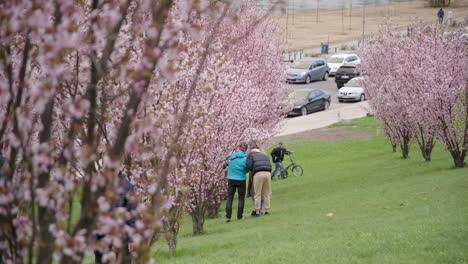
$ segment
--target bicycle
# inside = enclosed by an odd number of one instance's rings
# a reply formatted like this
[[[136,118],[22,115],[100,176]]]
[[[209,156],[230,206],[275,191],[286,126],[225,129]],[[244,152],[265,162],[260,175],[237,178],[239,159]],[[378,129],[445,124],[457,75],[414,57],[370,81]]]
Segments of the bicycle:
[[[290,170],[292,175],[298,177],[303,175],[303,169],[301,165],[296,164],[292,156],[292,154],[288,155],[290,160],[290,164],[283,170],[280,173],[279,177],[276,177],[277,180],[282,179],[286,179],[288,176],[288,170]]]

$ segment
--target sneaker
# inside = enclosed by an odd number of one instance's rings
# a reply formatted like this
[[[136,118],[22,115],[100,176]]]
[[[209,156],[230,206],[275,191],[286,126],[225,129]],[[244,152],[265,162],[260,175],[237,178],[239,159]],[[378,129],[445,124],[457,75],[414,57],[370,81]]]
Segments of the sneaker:
[[[243,220],[243,217],[239,217],[241,218],[237,218],[237,220]]]
[[[228,223],[231,222],[231,219],[226,219],[227,224]]]
[[[269,215],[270,213],[269,212],[265,212],[264,215]]]
[[[255,216],[256,215],[256,211],[254,211],[256,210],[252,211],[251,216]]]

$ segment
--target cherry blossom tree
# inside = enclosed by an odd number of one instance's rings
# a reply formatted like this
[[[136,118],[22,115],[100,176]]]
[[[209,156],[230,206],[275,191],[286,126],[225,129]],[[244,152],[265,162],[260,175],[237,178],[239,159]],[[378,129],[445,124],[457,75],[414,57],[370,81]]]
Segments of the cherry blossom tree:
[[[462,28],[450,30],[443,26],[432,25],[413,28],[409,37],[402,37],[388,29],[367,48],[363,57],[363,63],[366,72],[365,85],[370,98],[370,103],[375,112],[377,117],[384,125],[387,134],[396,139],[401,138],[401,131],[409,131],[408,136],[416,139],[425,160],[429,161],[436,139],[444,145],[451,155],[454,161],[455,167],[464,167],[464,162],[467,150],[468,131],[467,85],[468,73],[464,66],[468,62],[465,55],[467,50],[466,41],[462,36]]]
[[[463,27],[450,30],[443,26],[435,26],[421,27],[412,34],[412,47],[419,56],[414,59],[416,67],[424,69],[414,73],[414,77],[422,80],[419,88],[416,93],[420,94],[420,98],[426,98],[418,101],[420,121],[434,134],[452,156],[455,167],[460,168],[465,167],[465,160],[468,148],[468,70],[465,66],[468,62],[466,55],[468,51],[467,40],[462,37]]]
[[[183,173],[174,174],[169,177],[171,187],[167,188],[173,201],[164,218],[165,235],[171,253],[175,253],[177,242],[177,235],[182,215],[187,210],[192,215],[194,234],[198,235],[203,233],[203,226],[206,214],[209,209],[218,210],[226,195],[226,181],[221,161],[240,141],[271,136],[279,120],[283,116],[287,91],[281,81],[283,67],[280,60],[284,47],[277,37],[277,28],[268,16],[268,12],[259,10],[251,3],[247,1],[228,17],[237,17],[235,24],[222,23],[214,39],[210,41],[213,48],[206,58],[199,52],[201,40],[189,38],[184,55],[185,60],[178,66],[180,72],[190,72],[191,65],[201,59],[208,60],[207,66],[199,75],[198,86],[192,98],[200,103],[192,105],[188,115],[192,122],[183,129],[183,133],[179,140],[190,146],[179,153],[178,164]],[[186,99],[185,89],[190,83],[190,75],[184,75],[175,82],[173,89],[181,92],[168,94],[172,103],[166,111],[179,112]],[[206,24],[219,24],[211,18],[201,17]],[[257,65],[270,64],[269,69]],[[188,186],[188,188],[177,188],[177,186]],[[202,34],[201,39],[207,37]]]
[[[78,263],[95,250],[102,251],[104,260],[128,264],[132,259],[139,263],[151,262],[151,249],[163,224],[164,210],[170,209],[172,204],[182,203],[168,194],[184,192],[184,180],[177,180],[178,175],[190,174],[201,164],[201,158],[184,158],[185,149],[207,149],[204,129],[219,126],[210,125],[214,111],[207,108],[211,100],[217,99],[215,105],[222,105],[238,98],[226,96],[226,90],[214,92],[216,80],[210,71],[223,72],[209,63],[222,67],[229,65],[230,47],[243,40],[238,33],[218,38],[220,26],[225,31],[240,18],[230,11],[229,4],[216,1],[172,1],[126,0],[52,1],[39,0],[35,1],[3,1],[0,5],[0,123],[0,149],[8,164],[0,176],[0,258],[3,263]],[[135,209],[112,208],[123,188],[118,177],[119,171],[128,176],[136,187],[127,197]],[[224,69],[223,84],[232,85],[243,78],[244,83],[268,82],[276,79],[260,75],[260,81],[251,74],[242,76],[233,65]],[[249,103],[257,106],[282,100],[277,89],[252,90]],[[273,46],[263,45],[254,50],[266,49],[260,62],[243,60],[250,70],[260,68],[277,51]],[[278,110],[254,116],[248,121],[251,127],[259,121],[260,130],[273,127],[274,118],[261,119],[267,115],[276,116]],[[93,241],[92,234],[106,234],[103,239]],[[184,96],[184,100],[170,101],[173,95]],[[130,239],[133,245],[132,253],[126,245]],[[167,112],[175,104],[178,112]],[[194,142],[188,134],[199,135]],[[203,17],[211,19],[211,24],[204,23]],[[136,222],[134,226],[124,224],[131,220]],[[245,23],[251,26],[253,31],[257,23]],[[214,59],[220,51],[226,53]],[[273,87],[277,88],[277,83],[269,83]],[[177,164],[180,157],[185,162]],[[187,133],[193,123],[194,129]]]
[[[402,83],[398,78],[398,68],[402,60],[397,46],[400,42],[399,34],[393,33],[388,27],[383,35],[379,38],[371,42],[369,46],[365,49],[362,62],[364,73],[364,85],[366,90],[366,94],[369,99],[369,104],[375,116],[383,125],[384,133],[392,144],[399,144],[401,149],[403,158],[408,158],[410,142],[414,134],[413,125],[409,119],[410,114],[404,106],[403,101],[395,98],[400,98],[400,92],[402,88]]]
[[[284,115],[287,92],[282,81],[283,66],[281,62],[284,44],[276,37],[277,28],[266,12],[256,9],[251,3],[237,8],[238,19],[233,26],[227,23],[221,23],[217,37],[213,41],[213,47],[222,47],[229,43],[234,43],[231,49],[213,53],[208,56],[209,65],[200,76],[199,85],[204,89],[197,89],[201,94],[195,94],[196,100],[203,103],[196,105],[195,113],[202,112],[206,113],[202,119],[198,119],[192,126],[201,126],[199,130],[195,129],[190,132],[197,138],[191,150],[193,159],[200,161],[200,167],[192,172],[189,181],[188,210],[192,217],[194,235],[203,234],[203,225],[208,208],[219,208],[226,195],[226,180],[221,161],[241,140],[248,141],[255,138],[266,138],[272,135],[278,122]],[[197,56],[190,54],[188,58],[192,61],[197,61]],[[206,23],[213,24],[212,20],[207,18]],[[177,85],[185,85],[182,79]]]

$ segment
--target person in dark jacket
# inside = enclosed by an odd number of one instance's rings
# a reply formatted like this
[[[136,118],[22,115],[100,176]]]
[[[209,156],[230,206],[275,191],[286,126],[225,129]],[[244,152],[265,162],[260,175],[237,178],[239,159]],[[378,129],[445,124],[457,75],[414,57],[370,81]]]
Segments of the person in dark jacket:
[[[259,216],[262,214],[261,209],[261,201],[264,201],[265,216],[269,214],[270,206],[271,192],[271,174],[272,166],[268,157],[265,153],[261,153],[260,146],[257,142],[252,142],[250,146],[251,151],[247,159],[247,170],[252,173],[253,177],[253,184],[255,205],[255,209],[256,213],[252,216]]]
[[[282,163],[284,158],[284,155],[289,155],[293,153],[287,150],[286,149],[283,142],[280,142],[277,148],[273,149],[271,153],[272,158],[273,162],[275,165],[275,169],[271,174],[271,178],[273,178],[277,172],[280,172],[284,170],[284,167]]]
[[[444,11],[443,8],[440,8],[440,9],[437,14],[439,19],[439,24],[443,24],[444,15]]]
[[[136,210],[136,204],[130,202],[129,194],[134,191],[134,185],[130,181],[128,177],[121,170],[118,174],[118,187],[115,191],[118,196],[118,200],[112,203],[110,209],[111,211],[117,208],[122,208],[120,207],[126,208],[126,210],[130,212]],[[94,250],[95,258],[95,263],[99,264],[104,263],[103,258],[103,254],[98,250]],[[91,238],[95,241],[99,241],[104,238],[107,234],[94,233]],[[136,219],[130,219],[125,222],[126,225],[134,228],[136,225]],[[131,241],[130,239],[125,239],[123,242],[125,248],[128,248]]]
[[[7,165],[7,161],[6,158],[3,157],[1,153],[0,154],[0,179],[3,175],[3,171],[6,170]]]
[[[228,182],[228,196],[226,202],[226,222],[230,222],[232,214],[232,205],[235,193],[237,188],[238,196],[238,204],[237,219],[240,220],[243,218],[244,204],[245,200],[246,182],[246,178],[247,168],[246,164],[247,156],[246,152],[248,148],[248,143],[242,142],[229,156],[224,159],[228,162],[227,174]]]

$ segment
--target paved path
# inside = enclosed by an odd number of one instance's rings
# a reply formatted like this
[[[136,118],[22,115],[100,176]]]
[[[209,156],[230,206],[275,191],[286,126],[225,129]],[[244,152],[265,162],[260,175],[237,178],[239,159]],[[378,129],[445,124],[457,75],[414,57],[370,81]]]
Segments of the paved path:
[[[301,132],[314,129],[326,127],[335,123],[339,122],[343,120],[348,120],[363,117],[365,117],[368,112],[368,106],[367,102],[360,102],[358,103],[340,104],[325,111],[318,112],[304,116],[297,117],[293,118],[288,118],[282,121],[281,125],[282,129],[279,131],[281,132],[275,136],[282,136]]]
[[[281,136],[305,131],[329,126],[342,120],[347,120],[366,116],[368,110],[368,106],[367,102],[349,103],[339,103],[336,97],[337,90],[334,78],[331,78],[327,81],[317,81],[310,84],[289,84],[294,91],[301,93],[306,96],[308,90],[319,89],[331,95],[331,104],[330,109],[310,114],[306,116],[302,116],[284,119],[280,125],[282,129],[280,131],[276,136]]]

